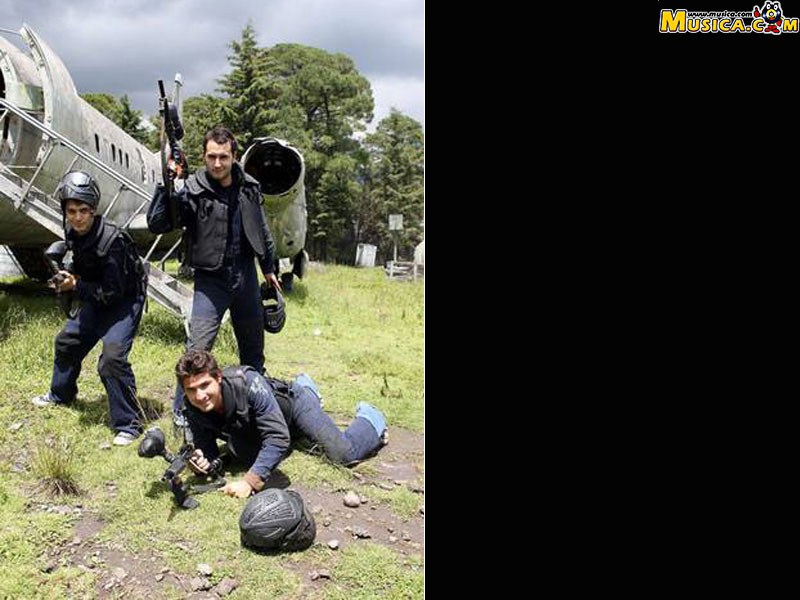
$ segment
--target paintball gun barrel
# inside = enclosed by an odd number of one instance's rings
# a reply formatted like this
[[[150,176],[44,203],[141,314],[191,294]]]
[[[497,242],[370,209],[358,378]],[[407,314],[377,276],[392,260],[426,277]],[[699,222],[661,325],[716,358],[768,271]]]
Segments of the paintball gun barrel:
[[[166,137],[166,144],[168,148],[168,157],[165,162],[163,175],[165,186],[170,186],[173,179],[182,179],[188,177],[188,163],[179,143],[184,135],[184,130],[175,105],[170,103],[166,95],[163,80],[158,80],[160,96],[160,111],[163,127],[163,132]]]

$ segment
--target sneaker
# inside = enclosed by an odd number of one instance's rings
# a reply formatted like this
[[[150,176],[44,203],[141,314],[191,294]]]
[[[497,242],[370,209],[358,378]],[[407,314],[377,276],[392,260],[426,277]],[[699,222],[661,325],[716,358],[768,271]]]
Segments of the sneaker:
[[[48,392],[35,397],[30,401],[36,406],[39,407],[47,407],[56,405],[58,403],[56,401],[49,392]]]
[[[117,446],[126,446],[132,443],[138,436],[132,434],[124,431],[119,431],[113,440],[113,444]]]

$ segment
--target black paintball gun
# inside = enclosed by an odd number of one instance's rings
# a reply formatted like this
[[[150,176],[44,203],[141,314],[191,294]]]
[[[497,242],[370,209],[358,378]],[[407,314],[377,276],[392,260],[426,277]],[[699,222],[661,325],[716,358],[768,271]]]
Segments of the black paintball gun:
[[[200,485],[188,485],[181,480],[180,476],[187,466],[195,449],[194,445],[190,442],[184,443],[176,454],[172,454],[166,449],[164,432],[160,428],[154,427],[147,430],[138,448],[138,456],[146,458],[152,458],[156,456],[161,456],[170,464],[160,479],[168,482],[175,498],[176,505],[185,509],[191,509],[197,507],[200,503],[190,495],[202,493],[227,485],[223,475],[223,464],[220,458],[215,459],[211,464],[208,475],[215,479],[212,483]]]
[[[177,224],[177,205],[172,199],[175,179],[184,179],[188,177],[188,162],[179,142],[184,136],[184,129],[179,117],[177,107],[170,103],[166,95],[163,80],[158,80],[158,84],[160,96],[159,101],[159,111],[161,118],[161,144],[162,170],[163,183],[170,197],[170,215],[173,224]]]
[[[76,316],[80,308],[79,303],[75,301],[74,291],[64,292],[58,291],[58,287],[66,278],[62,271],[70,271],[72,266],[71,254],[65,241],[59,240],[51,244],[45,251],[45,256],[53,276],[47,282],[48,287],[55,289],[60,307],[66,316],[71,319]],[[70,258],[67,258],[68,252]]]
[[[162,139],[162,149],[168,155],[163,163],[164,168],[163,173],[164,185],[169,187],[175,179],[183,179],[188,177],[188,164],[179,142],[184,138],[184,130],[175,105],[170,103],[166,95],[163,80],[158,80],[160,96],[160,106],[159,110],[162,121],[162,134],[166,139]]]

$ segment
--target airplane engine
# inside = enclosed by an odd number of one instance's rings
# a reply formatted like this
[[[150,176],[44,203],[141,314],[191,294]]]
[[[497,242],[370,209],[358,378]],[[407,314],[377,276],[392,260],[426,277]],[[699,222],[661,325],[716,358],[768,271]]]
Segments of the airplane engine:
[[[303,278],[308,257],[304,248],[307,229],[307,213],[304,180],[305,169],[303,157],[299,151],[285,141],[274,138],[258,138],[245,152],[242,158],[242,164],[245,171],[260,182],[263,200],[263,208],[269,228],[275,242],[277,256],[290,258],[292,265],[291,271],[281,274],[282,283],[287,290],[291,288],[293,275]]]

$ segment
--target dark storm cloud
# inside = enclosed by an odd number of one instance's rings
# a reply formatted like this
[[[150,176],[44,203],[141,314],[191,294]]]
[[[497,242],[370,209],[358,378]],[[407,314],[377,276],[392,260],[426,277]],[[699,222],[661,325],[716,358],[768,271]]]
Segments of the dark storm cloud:
[[[170,81],[175,72],[180,72],[185,80],[184,97],[215,92],[218,78],[228,71],[228,43],[239,38],[248,20],[252,21],[261,47],[287,42],[309,45],[350,56],[361,73],[371,81],[376,102],[376,120],[386,115],[390,106],[394,106],[424,123],[423,53],[424,49],[424,0],[229,0],[188,0],[154,1],[79,0],[68,3],[40,0],[13,1],[0,0],[0,27],[17,31],[25,21],[62,59],[71,73],[79,92],[104,92],[119,96],[126,93],[135,107],[151,115],[157,110],[156,83],[159,78]],[[2,33],[8,40],[20,45],[20,37]]]

